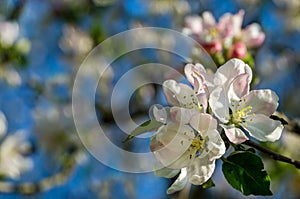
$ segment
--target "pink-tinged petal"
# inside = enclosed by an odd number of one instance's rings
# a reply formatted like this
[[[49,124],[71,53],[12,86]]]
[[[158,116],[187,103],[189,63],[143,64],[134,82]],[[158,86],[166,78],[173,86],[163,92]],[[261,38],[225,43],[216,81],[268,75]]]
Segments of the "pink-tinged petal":
[[[220,19],[218,25],[218,29],[222,32],[223,36],[223,38],[232,37],[239,37],[241,33],[242,22],[243,20],[244,15],[244,11],[242,10],[241,9],[238,13],[233,15],[234,14],[228,13],[224,14]]]
[[[181,172],[179,176],[173,184],[168,188],[167,193],[168,194],[172,194],[183,189],[185,186],[188,180],[187,174],[187,170],[188,169],[184,168],[180,170],[182,171]]]
[[[234,100],[238,101],[239,100],[244,96],[248,94],[250,89],[249,74],[245,73],[245,74],[238,75],[232,82],[229,87],[228,92],[228,96],[229,100]]]
[[[192,128],[186,125],[180,125],[171,123],[159,129],[156,135],[151,139],[150,144],[150,148],[154,155],[157,160],[165,167],[173,169],[180,169],[189,165],[191,161],[195,158],[195,151],[191,151],[194,149],[189,148],[195,136],[194,131]]]
[[[215,161],[211,161],[205,158],[196,158],[193,163],[193,164],[188,167],[188,174],[189,182],[193,184],[194,185],[200,185],[204,183],[211,178],[212,175],[215,169]]]
[[[284,127],[283,126],[280,121],[273,120],[266,116],[261,114],[257,114],[259,115],[251,116],[246,118],[246,124],[242,125],[249,133],[250,135],[260,141],[268,141],[273,142],[279,139],[282,133]]]
[[[245,103],[243,103],[247,106],[251,106],[252,108],[252,113],[259,114],[263,114],[269,116],[273,114],[276,110],[278,106],[278,101],[279,99],[275,92],[272,91],[268,89],[264,89],[266,90],[254,90],[250,91],[248,95],[244,96],[242,100],[244,101],[245,99]]]
[[[225,96],[225,90],[220,87],[218,87],[212,91],[210,95],[209,103],[213,113],[221,122],[226,123],[228,122],[230,117],[229,114],[228,99],[226,94]]]
[[[260,25],[256,23],[253,23],[245,28],[245,30],[243,30],[242,37],[243,41],[245,42],[247,46],[251,48],[252,47],[257,47],[261,45],[264,41],[265,40],[265,36],[264,32],[262,32]]]
[[[204,13],[203,11],[202,17],[203,29],[208,29],[214,27],[216,25],[216,21],[213,15],[211,15],[213,14],[207,11],[205,11]]]
[[[241,129],[237,128],[233,125],[229,126],[219,124],[223,128],[226,135],[230,142],[234,143],[235,144],[240,144],[246,141],[247,139],[248,141],[248,137],[245,134]]]
[[[206,133],[211,130],[215,130],[217,127],[217,123],[216,119],[214,119],[211,115],[207,114],[204,114],[200,113],[192,116],[189,123],[195,130],[200,131],[200,133],[202,136],[206,136]]]
[[[202,73],[206,73],[206,71],[202,64],[197,63],[197,64],[193,65],[195,64],[187,64],[184,69],[185,74],[188,80],[191,84],[192,85],[194,86],[196,80],[202,82],[203,80]]]
[[[221,85],[225,87],[228,87],[228,84],[230,84],[232,80],[236,78],[238,75],[246,73],[249,75],[249,79],[248,77],[249,83],[250,83],[252,79],[252,71],[250,67],[241,60],[236,58],[229,60],[216,71],[214,79],[214,83],[217,85]]]
[[[197,16],[187,16],[185,19],[185,27],[189,29],[190,29],[192,34],[199,34],[201,33],[203,28],[202,25],[202,21],[201,17]]]
[[[187,109],[180,107],[171,107],[170,109],[170,113],[171,121],[175,123],[182,124],[188,124],[190,120],[190,118],[194,115],[199,113],[199,111],[195,109]]]

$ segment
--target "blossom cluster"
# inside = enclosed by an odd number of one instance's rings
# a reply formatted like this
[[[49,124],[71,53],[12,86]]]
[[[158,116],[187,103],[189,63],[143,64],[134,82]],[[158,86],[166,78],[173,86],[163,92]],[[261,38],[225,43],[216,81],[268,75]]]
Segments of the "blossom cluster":
[[[226,60],[231,58],[235,58],[246,59],[250,55],[249,50],[258,47],[262,44],[265,39],[265,35],[262,31],[260,25],[256,23],[251,24],[242,29],[243,18],[244,16],[244,11],[240,10],[237,14],[226,13],[220,17],[218,24],[215,19],[211,13],[207,11],[202,14],[202,17],[198,16],[187,16],[185,19],[185,27],[182,32],[194,37],[193,38],[197,41],[212,55],[218,55],[219,59]]]
[[[252,71],[250,67],[241,60],[235,58],[228,61],[223,65],[213,74],[208,71],[200,64],[187,64],[184,69],[187,80],[191,83],[192,87],[182,83],[178,83],[173,80],[168,80],[163,83],[163,90],[170,107],[163,107],[156,105],[152,108],[151,113],[152,117],[163,124],[158,129],[155,135],[151,138],[150,147],[156,159],[162,164],[163,168],[155,172],[157,175],[170,178],[175,176],[181,172],[178,178],[168,190],[169,194],[182,189],[188,181],[195,185],[200,185],[208,181],[211,177],[215,168],[215,161],[224,155],[226,150],[225,143],[221,136],[222,132],[227,137],[226,142],[233,144],[240,144],[248,140],[252,137],[260,141],[275,141],[279,139],[283,130],[283,126],[280,121],[269,118],[276,110],[278,106],[278,97],[274,92],[268,89],[256,90],[250,90],[250,83],[252,79]]]

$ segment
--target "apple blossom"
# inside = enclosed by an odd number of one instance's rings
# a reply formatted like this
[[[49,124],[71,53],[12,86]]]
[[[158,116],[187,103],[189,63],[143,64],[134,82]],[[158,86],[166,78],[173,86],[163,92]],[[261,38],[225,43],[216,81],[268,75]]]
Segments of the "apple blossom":
[[[157,160],[165,167],[157,172],[157,174],[163,177],[174,177],[181,169],[181,173],[178,178],[167,191],[169,194],[182,189],[188,181],[195,185],[200,185],[206,182],[213,174],[215,166],[215,160],[221,157],[225,152],[225,145],[217,130],[217,121],[209,114],[198,113],[198,114],[192,116],[188,125],[176,123],[170,123],[159,128],[156,135],[151,140],[150,147]]]
[[[210,54],[223,53],[223,55],[229,59],[234,57],[239,58],[244,58],[248,53],[248,49],[254,48],[260,46],[263,42],[265,38],[265,34],[262,32],[261,28],[257,23],[253,23],[249,25],[244,29],[242,29],[243,18],[245,13],[242,9],[237,14],[226,13],[220,17],[219,22],[217,22],[211,13],[207,11],[203,12],[202,16],[187,16],[185,20],[185,28],[183,28],[183,33],[191,36],[201,44]]]
[[[26,140],[26,137],[23,131],[18,131],[12,135],[8,135],[3,142],[0,147],[0,174],[11,178],[16,179],[20,177],[21,173],[22,173],[29,170],[33,167],[33,161],[28,157],[22,154],[26,149],[27,151],[28,145],[29,144]]]
[[[240,128],[241,127],[247,131],[251,136],[261,141],[273,141],[278,140],[281,134],[283,127],[279,121],[276,121],[269,118],[276,110],[278,105],[278,97],[272,90],[254,90],[249,92],[250,88],[250,84],[252,77],[249,66],[240,60],[236,59],[232,59],[218,69],[214,76],[214,82],[216,86],[212,89],[209,100],[210,107],[215,116],[224,124],[221,125],[230,141],[234,143],[241,143],[247,140],[248,138]]]

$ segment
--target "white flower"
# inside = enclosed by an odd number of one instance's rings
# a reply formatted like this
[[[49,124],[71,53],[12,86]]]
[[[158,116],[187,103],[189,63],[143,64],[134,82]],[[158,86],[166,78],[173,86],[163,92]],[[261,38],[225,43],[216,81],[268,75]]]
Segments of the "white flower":
[[[195,185],[200,185],[206,182],[213,174],[215,166],[215,160],[221,157],[225,152],[225,145],[217,130],[217,121],[209,114],[198,113],[190,118],[189,125],[174,123],[170,123],[164,126],[160,127],[156,135],[151,140],[150,147],[155,157],[165,168],[162,169],[156,172],[159,176],[166,177],[174,177],[181,169],[181,173],[178,178],[167,191],[169,194],[182,189],[187,181]]]
[[[14,135],[10,135],[1,143],[0,150],[0,174],[14,179],[19,178],[22,172],[29,170],[33,167],[33,163],[31,159],[23,155],[24,149],[28,148],[28,142],[26,141],[26,137],[24,133],[20,131],[13,134]]]
[[[14,22],[2,21],[0,21],[0,30],[1,28],[0,35],[0,40],[1,44],[6,45],[4,46],[10,47],[16,41],[19,36],[19,27],[18,23]]]
[[[215,85],[212,89],[209,100],[210,107],[215,116],[226,125],[221,125],[224,129],[227,136],[232,143],[241,143],[247,140],[248,138],[240,128],[241,127],[247,131],[253,137],[261,141],[273,141],[278,140],[281,134],[283,127],[279,121],[276,121],[269,118],[276,110],[278,105],[278,98],[276,94],[270,90],[256,90],[249,92],[250,88],[250,83],[252,79],[252,72],[248,65],[237,59],[232,59],[219,68],[214,76],[213,80]]]
[[[251,48],[253,47],[257,47],[261,45],[264,41],[265,40],[265,36],[264,32],[262,32],[260,25],[256,23],[253,23],[246,27],[242,32],[242,40],[246,45],[247,46]]]
[[[0,139],[6,134],[7,128],[7,121],[5,116],[0,110]]]

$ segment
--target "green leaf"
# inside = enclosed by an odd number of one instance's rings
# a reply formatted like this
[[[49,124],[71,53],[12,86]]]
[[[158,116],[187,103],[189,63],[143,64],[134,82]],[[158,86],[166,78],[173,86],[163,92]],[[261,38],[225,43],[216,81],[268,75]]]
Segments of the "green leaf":
[[[275,115],[271,115],[270,117],[271,119],[280,121],[282,125],[286,125],[289,123],[284,119]]]
[[[224,175],[229,184],[234,188],[240,191],[245,195],[251,195],[249,194],[258,195],[272,195],[272,192],[270,190],[270,178],[267,173],[264,169],[263,163],[260,157],[251,152],[247,151],[239,151],[233,153],[227,157],[227,159],[223,158],[223,162],[222,169]]]
[[[201,185],[202,188],[206,189],[207,188],[214,187],[215,185],[212,179],[210,178],[208,181]]]
[[[128,141],[135,137],[136,136],[140,135],[144,133],[150,132],[155,130],[159,127],[163,125],[164,124],[155,120],[149,120],[143,123],[134,130],[123,142],[123,143]]]

